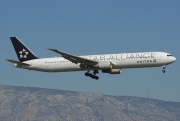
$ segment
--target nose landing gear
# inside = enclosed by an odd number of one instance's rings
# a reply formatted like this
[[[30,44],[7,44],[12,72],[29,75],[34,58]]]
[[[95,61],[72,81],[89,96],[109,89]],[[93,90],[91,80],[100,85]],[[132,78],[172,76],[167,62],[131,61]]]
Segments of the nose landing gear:
[[[94,79],[98,80],[99,78],[99,77],[95,75],[98,73],[100,73],[96,70],[95,69],[92,75],[89,71],[85,73],[85,76],[88,76],[92,78],[93,79]]]
[[[165,73],[166,71],[165,70],[166,66],[163,66],[163,68],[162,72]]]

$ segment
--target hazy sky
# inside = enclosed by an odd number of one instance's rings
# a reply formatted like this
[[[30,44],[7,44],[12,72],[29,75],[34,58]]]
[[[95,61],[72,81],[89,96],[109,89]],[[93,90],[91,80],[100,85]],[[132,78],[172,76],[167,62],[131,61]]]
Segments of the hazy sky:
[[[157,99],[161,99],[171,101],[180,101],[180,76],[179,72],[180,44],[180,0],[174,0],[172,1],[168,0],[135,1],[129,0],[98,0],[83,1],[76,0],[68,1],[52,0],[54,1],[44,0],[38,1],[32,0],[28,1],[20,0],[7,0],[3,1],[0,1],[0,39],[1,42],[0,47],[1,56],[0,57],[0,84],[18,86],[38,87],[56,89],[69,90],[83,92],[97,93],[109,95],[117,95],[134,96],[149,97]],[[45,73],[14,68],[12,64],[5,61],[5,59],[9,59],[18,60],[9,38],[11,36],[16,36],[26,45],[39,57],[54,57],[59,55],[48,50],[45,48],[55,48],[76,55],[101,54],[114,53],[134,52],[157,51],[162,51],[171,53],[177,58],[176,62],[168,66],[164,75],[162,72],[162,68],[124,69],[120,75],[99,74],[100,79],[98,81],[84,76],[84,72]]]

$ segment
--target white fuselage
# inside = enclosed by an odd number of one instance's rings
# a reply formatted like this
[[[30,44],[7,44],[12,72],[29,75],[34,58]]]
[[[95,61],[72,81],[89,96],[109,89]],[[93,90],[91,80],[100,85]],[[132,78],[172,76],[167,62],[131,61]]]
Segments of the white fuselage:
[[[176,59],[176,58],[169,54],[164,52],[144,52],[140,53],[131,53],[113,54],[95,55],[79,56],[81,57],[100,62],[103,61],[111,62],[112,64],[112,68],[118,69],[131,68],[135,68],[152,67],[165,66],[169,64],[174,62]],[[24,68],[24,69],[40,71],[45,72],[61,72],[74,71],[78,71],[89,70],[89,68],[80,68],[80,64],[76,64],[62,57],[57,57],[53,58],[44,58],[31,60],[23,62],[24,63],[31,65],[29,66],[24,66],[15,64],[14,66],[20,68]],[[98,69],[96,70],[100,70],[102,69]]]

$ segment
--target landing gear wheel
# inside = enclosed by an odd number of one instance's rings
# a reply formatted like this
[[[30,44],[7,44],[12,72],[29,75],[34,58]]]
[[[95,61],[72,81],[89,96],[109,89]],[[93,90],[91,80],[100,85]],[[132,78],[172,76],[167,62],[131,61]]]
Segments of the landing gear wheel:
[[[93,76],[89,76],[93,79],[95,79],[95,77]]]
[[[95,76],[95,79],[98,80],[100,78],[97,76]]]
[[[99,78],[99,77],[95,75],[100,72],[97,71],[97,70],[92,73],[94,74],[89,73],[89,71],[85,73],[85,76],[88,76],[92,78],[93,79],[94,79],[98,80]]]
[[[92,75],[90,76],[93,80],[94,79],[98,80],[100,78],[97,76]]]
[[[165,72],[166,66],[165,64],[163,67],[163,68],[162,72],[165,73],[166,71]]]
[[[90,76],[90,73],[86,72],[85,75],[86,76]]]

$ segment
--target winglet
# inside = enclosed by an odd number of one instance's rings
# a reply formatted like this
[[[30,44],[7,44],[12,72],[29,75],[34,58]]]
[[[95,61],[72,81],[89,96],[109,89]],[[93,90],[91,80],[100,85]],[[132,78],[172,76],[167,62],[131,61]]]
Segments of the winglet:
[[[47,49],[55,52],[59,54],[60,54],[58,50],[56,49],[47,48]],[[63,54],[62,52],[61,54]]]

